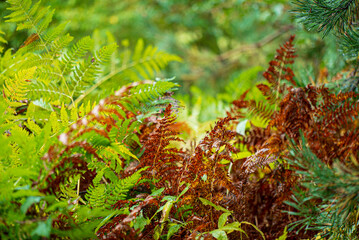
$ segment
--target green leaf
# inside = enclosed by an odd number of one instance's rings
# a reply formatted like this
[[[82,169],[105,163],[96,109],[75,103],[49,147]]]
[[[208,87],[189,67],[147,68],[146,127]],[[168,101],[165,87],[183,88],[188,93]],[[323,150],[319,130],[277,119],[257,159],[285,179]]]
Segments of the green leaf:
[[[161,188],[151,193],[151,196],[160,196],[161,194],[165,189],[166,188]]]
[[[167,240],[168,240],[182,227],[186,225],[187,224],[173,224],[175,225],[171,225],[168,230],[167,236]]]
[[[160,222],[163,223],[168,220],[169,215],[174,203],[174,202],[170,200],[171,201],[166,202],[166,204],[165,204],[162,212],[162,216]]]
[[[64,105],[65,104],[62,104],[60,114],[61,122],[63,127],[67,127],[69,123],[69,119],[68,114]]]
[[[33,232],[32,230],[31,236],[37,236],[49,238],[51,233],[52,224],[52,220],[50,216],[45,222],[39,222],[37,227]]]
[[[211,230],[210,234],[217,239],[222,240],[227,240],[228,238],[226,232],[222,230],[217,229],[212,231]]]
[[[234,223],[230,223],[220,228],[222,230],[228,232],[226,233],[230,233],[234,231],[238,231],[244,233],[246,235],[247,235],[243,229],[241,228],[240,227],[240,223],[238,222],[232,222]]]
[[[180,197],[183,195],[189,190],[190,185],[189,183],[184,190],[180,193],[176,199],[175,203],[176,202],[180,199]]]
[[[132,153],[126,146],[120,143],[114,143],[116,144],[112,144],[112,146],[118,153],[122,155],[123,154],[125,154],[129,156],[134,158],[134,159],[138,160],[137,156],[136,156],[133,154]]]
[[[158,240],[160,238],[163,228],[164,227],[160,225],[156,225],[155,230],[154,228],[154,233],[153,238],[156,240]]]
[[[134,229],[136,230],[140,230],[138,231],[142,232],[146,225],[150,223],[149,219],[145,217],[141,214],[141,215],[137,217],[134,221]]]
[[[288,234],[287,230],[287,226],[286,226],[283,232],[283,235],[282,235],[278,238],[275,240],[286,240],[287,238],[287,232]]]
[[[216,210],[221,211],[228,213],[232,213],[232,211],[229,211],[229,210],[222,207],[214,204],[208,200],[200,197],[199,196],[199,200],[205,205],[209,205],[215,208]]]
[[[243,223],[251,226],[257,230],[261,235],[264,240],[265,238],[265,237],[263,233],[258,227],[251,223],[249,222],[243,221],[239,224],[243,224]]]
[[[219,217],[218,224],[218,228],[222,228],[225,224],[227,221],[228,216],[232,214],[230,213],[226,212],[224,213]]]
[[[207,181],[207,174],[205,174],[200,178],[205,182]]]
[[[29,196],[26,200],[24,204],[22,205],[20,209],[23,214],[25,214],[29,207],[31,207],[32,204],[40,202],[40,200],[44,197],[38,196]]]

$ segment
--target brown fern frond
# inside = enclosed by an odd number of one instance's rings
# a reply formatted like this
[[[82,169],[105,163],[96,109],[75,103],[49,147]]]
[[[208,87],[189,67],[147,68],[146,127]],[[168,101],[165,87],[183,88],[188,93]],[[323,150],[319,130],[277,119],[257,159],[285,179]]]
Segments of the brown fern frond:
[[[357,152],[357,144],[358,134],[357,117],[359,114],[359,103],[357,99],[357,95],[352,93],[335,95],[333,94],[328,94],[324,93],[325,100],[317,106],[313,115],[316,121],[305,134],[311,149],[319,158],[328,163],[332,163],[334,159],[340,159],[342,162],[346,160],[349,155],[353,152]]]
[[[169,146],[172,144],[178,142],[183,142],[183,140],[176,136],[180,133],[172,129],[175,124],[176,116],[172,112],[172,107],[170,103],[165,109],[163,118],[157,120],[156,128],[149,134],[147,139],[143,144],[144,154],[140,157],[140,162],[136,169],[138,169],[149,166],[149,170],[143,173],[143,177],[157,178],[161,180],[157,184],[158,188],[165,186],[166,181],[170,181],[172,188],[166,188],[166,193],[175,195],[173,191],[179,188],[178,184],[180,183],[177,178],[179,169],[177,166],[183,164],[183,157],[184,153],[182,150]]]
[[[242,138],[237,140],[236,144],[241,144],[245,145],[250,152],[254,153],[258,151],[266,140],[273,134],[270,128],[263,128],[255,126],[251,123],[251,128],[246,132],[246,136]]]
[[[275,114],[273,118],[269,124],[269,127],[276,127],[281,134],[286,134],[290,137],[296,139],[299,135],[299,130],[305,130],[312,121],[312,107],[310,103],[307,99],[305,91],[301,88],[293,88],[284,98],[280,104],[280,110]]]
[[[267,140],[264,143],[261,147],[255,154],[251,156],[244,162],[243,167],[244,168],[245,168],[246,173],[252,173],[259,169],[264,167],[277,160],[280,155],[284,151],[285,147],[285,142],[284,135],[274,134]]]
[[[246,90],[237,100],[233,100],[231,109],[228,111],[227,112],[227,117],[239,119],[244,117],[245,115],[242,111],[242,110],[247,108],[249,103],[248,101],[244,100],[249,90]]]
[[[269,65],[270,65],[268,69],[263,73],[263,75],[270,85],[269,88],[263,86],[263,84],[259,84],[258,88],[260,89],[263,94],[271,104],[277,103],[280,99],[280,97],[287,88],[285,81],[292,84],[293,86],[297,86],[294,80],[294,73],[288,65],[293,64],[295,56],[296,58],[293,42],[295,37],[293,34],[286,43],[281,46],[277,51],[277,55],[275,56],[275,60],[270,61]]]

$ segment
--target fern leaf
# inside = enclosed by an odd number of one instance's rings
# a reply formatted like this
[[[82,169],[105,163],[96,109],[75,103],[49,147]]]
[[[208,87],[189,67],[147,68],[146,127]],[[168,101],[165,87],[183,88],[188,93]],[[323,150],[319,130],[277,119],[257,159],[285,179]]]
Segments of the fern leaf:
[[[17,23],[17,30],[30,29],[34,29],[37,34],[41,35],[48,26],[52,19],[54,11],[50,11],[49,8],[45,8],[39,9],[41,1],[39,1],[34,4],[33,5],[31,0],[8,0],[7,2],[11,5],[7,9],[12,11],[12,13],[4,18],[8,18],[7,22],[13,22]]]
[[[55,112],[51,112],[49,121],[50,121],[52,127],[53,133],[58,133],[60,130],[60,122],[59,124],[57,116]]]
[[[8,79],[5,81],[4,92],[7,97],[11,99],[11,101],[18,101],[25,100],[28,92],[28,87],[35,73],[37,67],[33,67],[33,68],[21,70],[16,74],[14,79]]]
[[[29,99],[35,100],[39,99],[43,99],[45,102],[58,101],[58,100],[68,102],[72,100],[71,96],[67,95],[64,90],[60,89],[59,88],[59,87],[51,83],[47,85],[41,82],[37,81],[33,81],[29,87],[28,94],[29,92]]]
[[[0,43],[5,43],[6,45],[7,42],[3,36],[1,36],[6,34],[4,32],[0,30]],[[0,53],[2,53],[4,48],[2,48],[4,47],[0,45]]]
[[[38,81],[45,84],[45,85],[54,84],[58,83],[62,78],[61,72],[58,71],[56,67],[55,69],[54,66],[48,65],[42,65],[38,70],[36,73],[36,77],[37,81]]]
[[[64,104],[62,104],[60,113],[61,121],[63,127],[67,127],[69,124],[69,118],[65,107]]]
[[[119,154],[125,158],[127,156],[129,156],[137,160],[138,160],[137,156],[132,153],[126,146],[120,143],[114,143],[116,144],[112,144],[112,148]]]
[[[49,29],[43,37],[43,39],[47,42],[52,42],[61,35],[64,31],[67,24],[66,22],[64,23],[62,23],[57,26],[53,28]]]
[[[7,3],[11,5],[7,9],[12,11],[12,13],[5,17],[7,22],[15,22],[17,25],[17,30],[32,29],[38,37],[40,41],[41,45],[41,50],[46,50],[46,52],[49,52],[48,46],[49,42],[44,39],[45,35],[45,31],[48,27],[52,20],[53,15],[55,10],[50,10],[50,7],[46,7],[42,8],[40,6],[41,1],[37,1],[34,5],[31,0],[8,0]]]
[[[49,7],[41,10],[36,17],[35,22],[38,26],[37,32],[38,31],[39,33],[43,33],[47,28],[51,22],[54,14],[55,10],[52,10],[50,11]],[[43,11],[45,13],[45,17],[43,18],[41,15]],[[38,21],[38,18],[42,19],[41,20],[41,22]]]
[[[131,81],[138,81],[143,79],[153,79],[157,71],[164,68],[169,62],[174,61],[182,61],[178,56],[161,51],[151,46],[144,47],[143,40],[140,39],[136,45],[135,50],[133,54],[128,48],[128,44],[122,44],[126,47],[120,55],[121,59],[120,66],[111,68],[111,72],[99,79],[93,86],[89,88],[76,99],[74,103],[70,107],[77,104],[96,89],[103,84],[107,82],[110,85],[116,83],[120,79],[128,79]],[[78,74],[76,70],[74,75]],[[112,88],[107,86],[106,86],[106,88]],[[117,88],[117,85],[114,86]]]
[[[125,61],[121,68],[131,71],[135,71],[140,77],[144,79],[150,79],[154,77],[156,72],[163,68],[171,61],[181,61],[181,58],[175,55],[170,54],[160,51],[156,48],[150,45],[144,48],[144,43],[142,39],[139,39],[137,43],[132,57],[131,62],[126,63]],[[139,80],[139,78],[132,80]]]
[[[13,11],[10,15],[4,17],[10,19],[5,22],[19,22],[28,20],[27,17],[27,13],[29,13],[32,3],[32,1],[30,0],[23,0],[25,1],[17,0],[10,0],[6,2],[12,5],[6,9]],[[36,11],[39,6],[40,2],[39,2],[32,7],[32,12]]]
[[[26,123],[26,127],[33,133],[36,135],[39,135],[40,134],[42,130],[40,126],[38,125],[33,121],[29,119],[28,119]]]
[[[268,107],[265,103],[261,102],[256,102],[253,100],[251,100],[248,105],[249,113],[251,115],[257,116],[261,118],[266,122],[268,122],[272,119],[273,113],[274,111]]]
[[[108,203],[112,205],[116,203],[116,202],[120,200],[124,200],[127,196],[128,191],[135,186],[136,183],[140,180],[141,176],[141,172],[145,170],[147,168],[142,168],[130,176],[123,179],[119,179],[114,185],[112,188],[111,194],[108,198]]]
[[[139,85],[131,89],[130,93],[127,97],[123,98],[123,104],[126,109],[135,113],[139,110],[141,110],[141,105],[154,105],[153,101],[157,99],[167,92],[173,91],[179,85],[170,81],[173,79],[165,79],[167,80],[156,81],[151,84],[145,84]]]
[[[51,43],[49,47],[50,47],[50,55],[52,59],[53,59],[58,56],[63,49],[67,46],[69,45],[69,44],[73,39],[73,37],[68,34],[64,35],[66,36],[62,36],[57,38]]]
[[[105,205],[106,199],[106,187],[104,184],[100,184],[95,187],[94,186],[90,186],[87,191],[86,198],[88,201],[91,207],[95,208],[98,207],[102,207]]]
[[[73,89],[71,95],[74,96],[74,94],[78,91],[80,91],[89,86],[96,78],[101,71],[100,66],[100,65],[105,63],[106,62],[110,59],[112,53],[116,50],[117,46],[116,44],[110,44],[110,45],[102,47],[99,51],[94,54],[94,57],[85,64],[81,64],[74,69],[73,77],[71,79],[71,83],[73,83],[71,87]]]
[[[63,75],[69,72],[71,68],[75,65],[76,61],[84,56],[92,47],[94,43],[94,41],[88,36],[81,39],[75,44],[73,46],[71,50],[67,53],[63,54],[60,64],[62,71]]]

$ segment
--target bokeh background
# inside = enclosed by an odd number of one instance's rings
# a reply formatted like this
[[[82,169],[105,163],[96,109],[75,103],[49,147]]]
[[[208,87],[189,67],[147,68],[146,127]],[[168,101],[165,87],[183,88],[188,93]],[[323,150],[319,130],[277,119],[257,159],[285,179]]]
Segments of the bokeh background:
[[[164,51],[178,55],[182,58],[182,62],[171,63],[169,67],[157,77],[176,77],[176,82],[182,86],[177,92],[176,96],[186,108],[183,118],[192,118],[193,124],[213,121],[216,117],[224,116],[232,101],[257,83],[264,80],[261,74],[275,54],[275,49],[292,34],[296,35],[297,60],[294,69],[298,81],[305,85],[314,81],[329,82],[333,79],[338,78],[337,74],[345,65],[333,36],[328,36],[324,39],[318,33],[310,32],[301,25],[291,12],[294,8],[288,0],[256,0],[251,1],[239,0],[209,0],[205,1],[183,0],[128,0],[124,1],[106,0],[55,0],[51,1],[43,1],[42,6],[50,5],[55,9],[53,25],[57,23],[68,22],[67,30],[76,40],[88,35],[94,38],[98,46],[112,34],[120,45],[134,45],[138,39],[142,38],[146,44],[153,45]],[[0,26],[2,31],[7,33],[6,38],[10,44],[4,47],[16,49],[28,38],[26,31],[15,31],[15,24],[1,22]],[[5,1],[0,1],[0,7],[1,19],[9,14]],[[248,94],[257,95],[257,91],[252,91]]]

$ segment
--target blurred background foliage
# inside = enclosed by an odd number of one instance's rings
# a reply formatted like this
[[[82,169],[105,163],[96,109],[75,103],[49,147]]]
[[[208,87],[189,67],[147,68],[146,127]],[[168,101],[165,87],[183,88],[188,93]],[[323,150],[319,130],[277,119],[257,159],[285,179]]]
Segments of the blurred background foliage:
[[[176,76],[176,81],[182,86],[175,96],[187,107],[180,118],[193,119],[189,122],[194,128],[201,123],[213,121],[218,117],[223,116],[230,103],[248,89],[254,87],[256,83],[264,80],[261,74],[267,67],[268,62],[275,54],[275,49],[291,34],[296,34],[297,61],[295,65],[296,81],[301,85],[312,83],[327,83],[342,77],[344,73],[340,74],[346,63],[340,54],[334,36],[328,36],[324,40],[320,34],[309,32],[293,18],[291,1],[281,0],[209,0],[205,1],[183,0],[128,0],[124,1],[106,0],[54,0],[41,2],[43,6],[50,5],[55,9],[54,23],[69,22],[66,29],[77,40],[84,36],[89,35],[93,37],[98,48],[103,44],[103,39],[109,39],[109,31],[115,37],[120,46],[134,46],[141,37],[146,44],[152,44],[167,52],[176,54],[182,58],[182,62],[171,64],[161,77],[169,77]],[[11,44],[3,47],[18,49],[28,36],[25,32],[15,31],[15,25],[1,22],[0,29],[8,34],[3,37]],[[0,18],[8,14],[5,1],[0,1]],[[257,89],[253,88],[248,95],[251,99],[259,96]]]

